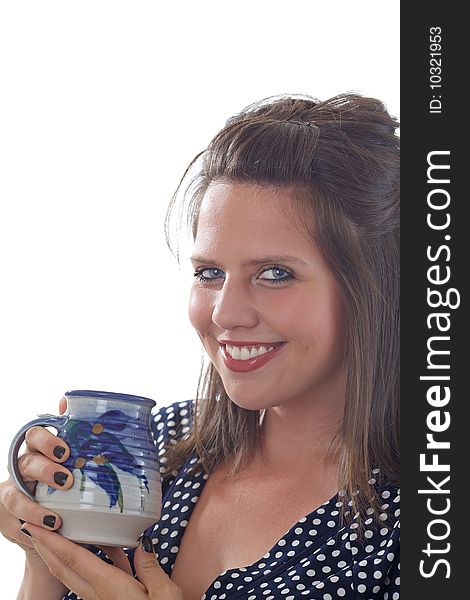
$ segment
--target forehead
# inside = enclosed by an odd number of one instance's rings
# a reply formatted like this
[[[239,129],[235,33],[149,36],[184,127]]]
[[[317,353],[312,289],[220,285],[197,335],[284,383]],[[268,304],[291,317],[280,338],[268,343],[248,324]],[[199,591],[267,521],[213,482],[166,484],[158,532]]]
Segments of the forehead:
[[[307,233],[313,219],[313,215],[307,215],[307,211],[303,209],[297,197],[289,190],[246,183],[221,183],[211,183],[202,200],[199,213],[196,242],[198,238],[209,236],[213,238],[219,235],[249,239],[281,240],[293,242],[294,239],[301,238],[311,246],[312,239]]]

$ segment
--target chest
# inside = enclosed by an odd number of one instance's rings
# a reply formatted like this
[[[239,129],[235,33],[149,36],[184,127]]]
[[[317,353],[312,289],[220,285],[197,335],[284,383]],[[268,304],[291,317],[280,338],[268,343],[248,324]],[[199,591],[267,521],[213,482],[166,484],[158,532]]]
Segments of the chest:
[[[324,489],[316,493],[307,482],[278,477],[264,478],[245,476],[235,479],[222,479],[215,476],[209,478],[194,509],[181,542],[172,574],[172,579],[183,591],[185,600],[199,600],[205,591],[218,575],[226,570],[248,566],[254,563],[270,550],[296,522],[334,494],[334,490]]]

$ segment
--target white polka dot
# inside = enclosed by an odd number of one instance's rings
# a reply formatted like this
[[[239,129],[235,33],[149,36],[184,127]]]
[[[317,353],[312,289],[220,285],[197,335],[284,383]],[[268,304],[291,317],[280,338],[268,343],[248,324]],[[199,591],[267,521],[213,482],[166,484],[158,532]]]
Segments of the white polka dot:
[[[366,587],[364,584],[359,584],[357,587],[358,592],[363,593],[365,592],[367,588]]]
[[[346,592],[347,591],[343,588],[341,587],[339,588],[338,588],[336,592],[338,596],[342,597],[345,596]]]
[[[382,576],[382,575],[381,571],[378,571],[378,570],[373,573],[373,577],[376,579],[380,579]]]

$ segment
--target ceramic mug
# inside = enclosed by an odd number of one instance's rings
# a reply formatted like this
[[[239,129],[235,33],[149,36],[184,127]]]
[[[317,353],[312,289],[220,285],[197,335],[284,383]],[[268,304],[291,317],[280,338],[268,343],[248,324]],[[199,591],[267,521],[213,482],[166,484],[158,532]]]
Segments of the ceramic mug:
[[[102,391],[77,390],[66,392],[67,410],[62,416],[42,415],[22,427],[15,436],[11,444],[8,458],[9,470],[18,488],[37,502],[59,514],[63,520],[59,531],[63,536],[79,543],[125,547],[135,547],[142,532],[158,520],[161,510],[161,480],[154,442],[150,426],[151,410],[156,404],[153,400],[138,396]],[[26,431],[33,426],[55,427],[58,436],[68,444],[71,454],[63,465],[74,474],[74,485],[68,490],[58,490],[39,481],[34,496],[25,486],[18,469],[18,452],[25,438]]]

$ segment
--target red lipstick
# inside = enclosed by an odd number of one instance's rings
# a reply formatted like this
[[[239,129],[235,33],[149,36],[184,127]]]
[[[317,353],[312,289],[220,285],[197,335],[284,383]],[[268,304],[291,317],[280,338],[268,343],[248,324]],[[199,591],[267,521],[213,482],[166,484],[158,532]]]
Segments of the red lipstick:
[[[225,343],[220,343],[220,351],[224,361],[225,366],[229,369],[235,372],[250,372],[262,367],[276,356],[285,345],[285,341],[281,343],[277,343],[273,350],[267,352],[257,357],[245,360],[236,360],[227,352]],[[262,345],[266,347],[274,346],[276,344],[269,344],[253,343],[230,342],[229,345],[246,346],[258,346]]]

